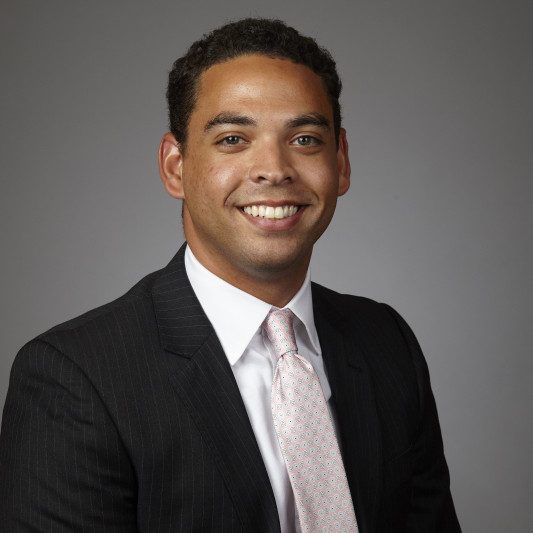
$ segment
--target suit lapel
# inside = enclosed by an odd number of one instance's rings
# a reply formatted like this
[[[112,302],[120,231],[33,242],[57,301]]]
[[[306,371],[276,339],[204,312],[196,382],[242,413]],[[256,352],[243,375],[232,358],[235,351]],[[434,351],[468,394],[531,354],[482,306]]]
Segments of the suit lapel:
[[[340,432],[342,452],[360,531],[364,533],[374,532],[381,488],[381,471],[382,457],[380,429],[373,388],[362,346],[356,341],[363,334],[358,325],[348,324],[337,305],[330,301],[330,297],[326,297],[324,289],[313,283],[313,303],[315,323],[332,392]]]
[[[185,272],[184,261],[185,243],[155,282],[152,293],[161,342],[164,349],[180,357],[173,366],[175,370],[170,377],[175,389],[205,441],[212,451],[232,498],[244,531],[280,531],[275,500],[268,476],[243,402],[230,365],[215,332],[196,297]]]

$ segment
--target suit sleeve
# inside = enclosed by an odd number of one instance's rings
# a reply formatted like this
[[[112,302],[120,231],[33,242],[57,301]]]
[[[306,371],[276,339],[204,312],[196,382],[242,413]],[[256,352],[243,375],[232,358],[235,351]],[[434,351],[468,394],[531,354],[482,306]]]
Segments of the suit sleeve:
[[[53,346],[42,340],[33,340],[22,348],[16,357],[12,368],[0,435],[0,522],[4,531],[14,532],[43,531],[136,531],[136,501],[134,472],[122,442],[102,400],[87,377],[77,365]]]
[[[416,337],[408,325],[400,315],[388,305],[384,304],[392,315],[401,331],[410,352],[413,358],[419,390],[420,417],[416,439],[414,445],[414,461],[415,469],[411,486],[411,503],[407,521],[407,531],[411,533],[460,533],[461,529],[456,514],[450,490],[450,481],[449,472],[444,454],[441,432],[435,401],[432,392],[428,367]]]

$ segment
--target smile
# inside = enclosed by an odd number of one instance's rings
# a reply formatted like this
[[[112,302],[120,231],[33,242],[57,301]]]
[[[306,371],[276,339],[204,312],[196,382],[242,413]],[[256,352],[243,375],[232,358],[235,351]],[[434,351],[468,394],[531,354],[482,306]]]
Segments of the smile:
[[[278,206],[276,207],[264,205],[252,205],[241,208],[244,212],[254,217],[259,217],[269,219],[281,219],[290,217],[294,215],[298,212],[300,206],[292,205]]]

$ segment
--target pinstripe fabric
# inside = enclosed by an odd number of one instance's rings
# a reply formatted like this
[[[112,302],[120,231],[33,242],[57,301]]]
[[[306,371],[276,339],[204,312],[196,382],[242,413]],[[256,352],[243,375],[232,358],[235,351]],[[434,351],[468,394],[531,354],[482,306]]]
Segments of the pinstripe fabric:
[[[0,436],[0,531],[140,531],[144,532],[223,531],[278,532],[279,525],[273,493],[233,374],[216,336],[190,286],[183,265],[184,245],[167,267],[144,278],[123,297],[43,333],[20,349],[13,365]],[[313,283],[315,319],[338,416],[345,465],[362,532],[460,532],[449,491],[449,480],[426,363],[408,327],[392,308],[361,298],[340,295]]]

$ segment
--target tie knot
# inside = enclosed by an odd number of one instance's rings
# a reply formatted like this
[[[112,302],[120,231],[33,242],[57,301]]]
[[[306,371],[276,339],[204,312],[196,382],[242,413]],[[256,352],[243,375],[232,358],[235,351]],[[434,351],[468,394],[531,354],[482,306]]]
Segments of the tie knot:
[[[288,352],[297,352],[297,346],[293,326],[293,321],[294,315],[289,308],[270,311],[264,322],[264,328],[267,336],[272,344],[277,359]]]

